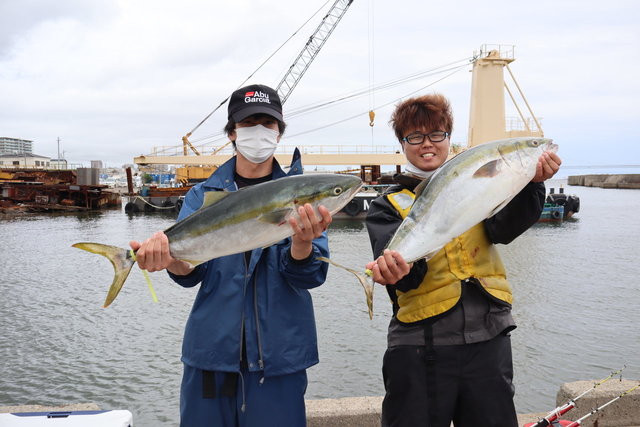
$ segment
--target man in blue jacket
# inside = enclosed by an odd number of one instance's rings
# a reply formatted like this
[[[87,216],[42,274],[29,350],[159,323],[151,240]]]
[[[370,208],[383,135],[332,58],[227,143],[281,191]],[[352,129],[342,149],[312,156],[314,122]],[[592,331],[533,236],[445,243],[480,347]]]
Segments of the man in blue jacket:
[[[180,399],[181,426],[306,426],[304,395],[307,384],[306,369],[318,362],[317,340],[312,300],[308,290],[322,284],[326,280],[327,264],[315,259],[319,256],[329,257],[326,230],[332,219],[327,209],[320,207],[320,219],[309,204],[299,209],[300,221],[290,220],[294,235],[269,247],[214,259],[196,267],[171,257],[166,236],[160,231],[143,243],[131,242],[140,267],[149,271],[167,270],[174,281],[185,288],[201,284],[186,326],[182,352],[184,368]],[[226,131],[236,150],[236,155],[220,167],[205,181],[194,186],[187,194],[178,219],[184,218],[201,207],[205,191],[235,191],[243,187],[283,177],[302,173],[300,154],[296,148],[289,171],[285,173],[273,156],[285,126],[280,99],[274,90],[264,85],[250,85],[234,92],[230,98]],[[228,239],[233,245],[233,235]]]

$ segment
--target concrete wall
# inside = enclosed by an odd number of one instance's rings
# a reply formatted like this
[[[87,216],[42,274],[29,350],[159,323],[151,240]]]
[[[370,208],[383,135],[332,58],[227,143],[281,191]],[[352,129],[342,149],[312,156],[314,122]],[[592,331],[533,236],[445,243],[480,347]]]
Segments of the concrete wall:
[[[640,174],[616,174],[612,175],[608,174],[597,174],[593,175],[588,175],[568,176],[568,185],[585,186],[592,187],[611,188],[640,189]]]
[[[382,399],[379,395],[368,397],[354,397],[337,399],[306,400],[308,427],[379,427]],[[580,425],[584,427],[640,427],[640,388],[624,396],[601,411],[584,420]],[[561,419],[575,420],[638,384],[638,380],[612,380],[602,384],[579,400],[575,408],[565,414]],[[0,413],[13,412],[28,412],[98,410],[98,406],[92,403],[50,407],[33,405],[0,407]],[[557,394],[556,404],[560,406],[592,387],[596,381],[579,381],[563,384]],[[518,414],[519,426],[537,421],[547,413]],[[555,408],[549,408],[550,412]]]
[[[580,425],[584,427],[601,427],[640,426],[640,388],[638,388],[584,420]],[[576,406],[562,418],[574,421],[583,416],[635,386],[640,382],[639,380],[620,380],[612,379],[605,382],[576,402]],[[594,385],[594,381],[578,381],[563,384],[557,395],[556,404],[560,405],[579,395]]]
[[[353,397],[351,398],[312,400],[307,400],[307,411],[308,427],[380,427],[382,397]],[[581,422],[582,427],[640,427],[640,387]],[[576,402],[576,407],[565,414],[561,419],[574,421],[638,384],[640,380],[617,380],[611,379],[585,395]],[[560,406],[594,386],[596,380],[567,383],[562,385],[556,396],[556,405]],[[546,413],[518,414],[518,420],[519,426],[538,421],[554,409],[550,407]]]

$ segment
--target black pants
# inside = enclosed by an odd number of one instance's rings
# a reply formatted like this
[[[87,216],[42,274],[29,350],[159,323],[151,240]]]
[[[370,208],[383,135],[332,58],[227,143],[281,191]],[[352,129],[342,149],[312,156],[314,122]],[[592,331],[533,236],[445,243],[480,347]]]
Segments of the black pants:
[[[382,427],[449,427],[452,420],[456,427],[480,426],[487,427],[517,427],[517,418],[513,401],[514,389],[512,383],[513,373],[510,336],[500,335],[493,339],[479,343],[451,346],[434,346],[434,357],[431,368],[426,367],[425,346],[400,346],[387,349],[383,363],[383,375],[386,393],[382,409]]]

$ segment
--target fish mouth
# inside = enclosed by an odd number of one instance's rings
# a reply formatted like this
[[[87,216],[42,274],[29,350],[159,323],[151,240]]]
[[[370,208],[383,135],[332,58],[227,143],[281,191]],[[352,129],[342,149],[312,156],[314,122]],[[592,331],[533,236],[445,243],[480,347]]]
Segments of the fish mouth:
[[[361,182],[350,189],[347,193],[347,197],[350,199],[359,191],[360,191],[364,184],[365,183]]]
[[[544,144],[544,151],[550,151],[556,153],[558,152],[559,146],[558,144],[553,143],[553,140],[550,140]]]

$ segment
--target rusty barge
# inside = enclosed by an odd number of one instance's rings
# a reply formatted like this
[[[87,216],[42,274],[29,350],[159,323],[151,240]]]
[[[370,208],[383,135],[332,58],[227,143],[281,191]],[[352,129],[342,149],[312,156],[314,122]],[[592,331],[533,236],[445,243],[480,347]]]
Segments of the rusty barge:
[[[5,213],[20,212],[88,211],[111,207],[120,207],[121,199],[118,193],[110,191],[107,186],[98,184],[97,171],[90,168],[83,168],[76,170],[7,169],[0,169],[0,211]]]

